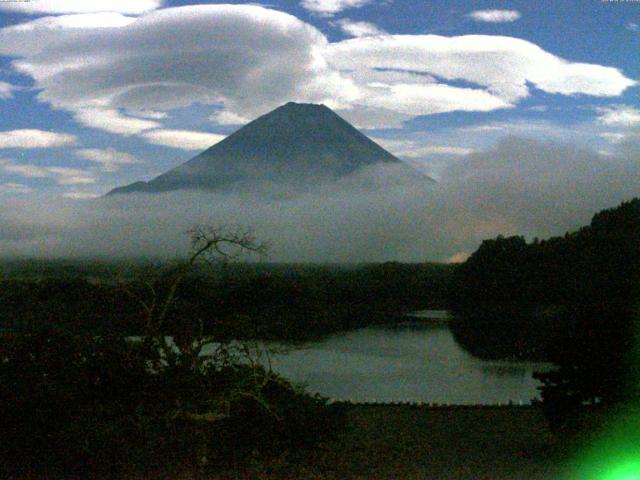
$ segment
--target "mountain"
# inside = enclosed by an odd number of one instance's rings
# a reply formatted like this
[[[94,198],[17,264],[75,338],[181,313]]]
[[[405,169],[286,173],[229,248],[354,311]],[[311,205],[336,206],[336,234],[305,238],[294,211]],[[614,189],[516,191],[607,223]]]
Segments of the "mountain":
[[[148,182],[138,182],[112,190],[108,195],[135,192],[162,192],[185,189],[217,190],[245,181],[271,182],[297,185],[335,179],[348,175],[363,167],[379,164],[396,164],[412,175],[421,175],[367,137],[324,105],[300,104],[291,102],[263,115],[190,160]],[[424,175],[426,182],[433,181]]]

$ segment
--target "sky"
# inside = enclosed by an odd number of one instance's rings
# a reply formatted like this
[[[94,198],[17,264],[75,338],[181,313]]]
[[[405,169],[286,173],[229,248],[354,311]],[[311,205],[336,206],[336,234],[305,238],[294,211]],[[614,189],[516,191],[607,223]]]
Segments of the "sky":
[[[532,236],[556,234],[585,222],[596,209],[610,206],[640,191],[634,178],[640,153],[640,1],[564,0],[553,1],[273,0],[264,3],[167,0],[33,0],[0,2],[0,202],[13,207],[0,210],[0,236],[15,237],[16,225],[28,232],[56,230],[63,223],[60,214],[121,185],[152,178],[185,161],[257,117],[289,101],[326,104],[388,150],[438,180],[444,193],[432,202],[446,218],[485,218],[454,248],[433,248],[437,259],[463,258],[482,235],[519,232]],[[441,239],[441,245],[452,245],[451,239]]]

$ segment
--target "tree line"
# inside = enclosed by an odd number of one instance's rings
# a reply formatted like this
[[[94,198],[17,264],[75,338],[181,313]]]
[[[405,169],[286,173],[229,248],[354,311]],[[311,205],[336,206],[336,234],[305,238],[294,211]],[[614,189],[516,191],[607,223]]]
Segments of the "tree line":
[[[444,308],[452,267],[438,264],[404,264],[389,262],[354,267],[237,265],[217,266],[213,271],[196,266],[187,273],[177,287],[171,309],[173,314],[190,319],[194,327],[203,321],[205,331],[222,333],[229,325],[234,325],[230,335],[279,340],[303,341],[373,323],[394,320],[401,312],[422,308]],[[165,293],[171,288],[175,266],[162,264],[136,273],[93,282],[77,274],[56,276],[54,269],[50,275],[39,278],[22,278],[15,276],[0,281],[0,329],[17,329],[28,330],[35,325],[61,324],[95,333],[140,334],[145,313],[140,301],[153,302],[153,295]],[[166,334],[175,334],[174,325],[166,324]]]
[[[546,374],[538,374],[544,385],[542,394],[551,415],[562,415],[578,405],[613,402],[637,395],[639,378],[638,329],[640,298],[640,198],[596,214],[589,225],[560,237],[528,242],[521,236],[497,238],[483,242],[475,253],[453,273],[449,299],[456,316],[451,327],[458,341],[475,354],[490,358],[534,358],[553,361],[559,368]]]

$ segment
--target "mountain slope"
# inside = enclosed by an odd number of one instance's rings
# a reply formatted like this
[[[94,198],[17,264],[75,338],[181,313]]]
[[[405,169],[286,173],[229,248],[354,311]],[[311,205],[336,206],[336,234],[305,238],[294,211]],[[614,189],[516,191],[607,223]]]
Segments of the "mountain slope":
[[[211,190],[222,189],[240,181],[274,182],[288,184],[314,183],[343,177],[363,167],[379,164],[396,164],[402,167],[404,163],[371,140],[324,105],[288,103],[251,122],[222,141],[183,164],[147,182],[138,182],[112,190],[109,194],[136,192],[160,192],[184,189],[200,189]],[[412,167],[406,166],[408,172],[412,171]],[[425,180],[432,181],[425,176]]]

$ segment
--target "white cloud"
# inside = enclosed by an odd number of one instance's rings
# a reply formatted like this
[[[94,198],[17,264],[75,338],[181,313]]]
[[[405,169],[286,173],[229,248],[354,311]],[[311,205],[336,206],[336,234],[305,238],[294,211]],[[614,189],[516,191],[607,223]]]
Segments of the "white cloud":
[[[65,198],[69,198],[75,200],[88,200],[98,198],[100,195],[94,193],[82,192],[67,192],[63,194],[64,199]]]
[[[361,21],[353,21],[349,19],[342,19],[336,22],[343,32],[353,37],[360,37],[382,35],[386,33],[373,23]]]
[[[433,155],[466,155],[474,152],[475,148],[457,146],[425,144],[414,140],[394,139],[386,139],[373,137],[373,140],[398,157],[415,158]]]
[[[0,148],[16,148],[25,149],[48,148],[60,147],[77,143],[75,135],[57,133],[33,129],[19,129],[21,130],[4,131],[0,132]]]
[[[15,193],[29,193],[33,191],[33,189],[24,184],[18,183],[2,183],[0,186],[0,193],[10,194]]]
[[[154,130],[141,135],[146,141],[153,144],[166,146],[178,149],[187,150],[203,150],[217,143],[225,138],[225,136],[206,132],[201,132],[181,130]]]
[[[0,54],[25,56],[13,65],[20,71],[33,76],[43,90],[40,97],[56,106],[72,109],[94,106],[99,108],[122,107],[132,111],[145,110],[163,111],[197,102],[244,106],[265,101],[269,106],[277,106],[303,85],[298,82],[312,82],[323,69],[318,49],[327,41],[320,32],[290,15],[255,6],[243,5],[201,5],[158,10],[125,25],[106,28],[60,28],[59,24],[9,27],[0,31]]]
[[[410,151],[404,154],[409,157],[418,157],[430,155],[467,155],[474,152],[476,149],[465,147],[450,146],[442,145],[432,145],[423,147]]]
[[[162,127],[161,123],[154,121],[137,118],[127,117],[114,109],[104,109],[89,108],[77,110],[73,117],[82,125],[116,134],[125,136],[138,134],[147,130]]]
[[[640,173],[637,151],[623,157],[616,148],[612,157],[607,157],[566,144],[536,142],[526,138],[517,137],[450,161],[439,183],[426,187],[424,182],[408,181],[392,168],[372,169],[335,184],[314,186],[307,193],[295,194],[274,188],[277,200],[247,187],[231,193],[176,192],[159,195],[132,195],[109,197],[85,204],[47,198],[47,202],[18,200],[6,198],[0,209],[0,218],[12,237],[0,239],[2,252],[52,256],[125,255],[165,255],[173,258],[188,253],[188,238],[182,233],[191,225],[201,223],[253,225],[257,238],[272,241],[270,261],[412,261],[464,259],[463,253],[475,251],[482,240],[499,235],[523,234],[529,238],[563,234],[588,223],[594,213],[637,195],[637,183]],[[68,193],[94,193],[93,188],[65,188]],[[162,230],[152,227],[162,223]]]
[[[0,30],[0,55],[20,57],[12,63],[15,70],[32,77],[41,92],[37,97],[57,108],[71,110],[90,109],[83,121],[89,123],[92,109],[163,112],[197,103],[224,106],[227,113],[252,118],[291,100],[322,102],[330,98],[340,99],[353,90],[336,72],[328,69],[321,52],[328,41],[317,29],[288,14],[252,5],[196,5],[163,9],[133,19],[113,14],[107,27],[91,26],[94,16],[74,15],[70,26],[60,17],[40,19]]]
[[[12,98],[13,94],[13,92],[16,88],[16,87],[6,82],[0,81],[0,99],[7,99]]]
[[[569,143],[595,149],[603,144],[599,139],[603,128],[592,121],[587,121],[572,125],[565,125],[554,121],[521,117],[515,117],[507,121],[470,125],[448,130],[444,139],[436,143],[443,144],[449,144],[461,138],[468,146],[476,148],[483,148],[492,143],[497,142],[506,137],[516,136],[544,142],[551,141],[562,143]]]
[[[362,129],[391,128],[402,128],[404,122],[413,118],[413,116],[390,109],[372,107],[365,104],[355,104],[344,108],[337,109],[337,113],[357,128]]]
[[[81,169],[65,167],[47,166],[41,166],[30,164],[17,163],[12,160],[6,159],[0,159],[0,171],[12,175],[16,175],[25,178],[49,178],[55,180],[56,184],[63,185],[88,184],[95,183],[95,179],[90,172]]]
[[[610,143],[615,144],[621,143],[626,137],[627,136],[623,133],[615,132],[605,132],[600,134],[600,137],[605,139],[606,140]]]
[[[221,110],[209,116],[209,120],[219,125],[243,125],[250,122],[251,119],[225,110]]]
[[[447,167],[447,165],[457,157],[471,154],[475,152],[476,148],[464,146],[437,143],[437,138],[429,138],[429,136],[421,135],[413,137],[416,139],[404,138],[392,138],[394,139],[372,137],[373,140],[391,153],[400,158],[408,164],[432,178],[439,179],[441,175],[441,171]]]
[[[81,169],[64,167],[47,167],[46,170],[51,173],[51,174],[59,185],[95,184],[95,179],[91,174],[91,173]]]
[[[86,202],[87,210],[76,208],[83,203],[47,198],[45,203],[33,195],[13,201],[7,194],[0,208],[0,219],[5,227],[5,236],[0,232],[0,246],[3,252],[53,256],[120,255],[165,255],[174,257],[188,253],[188,239],[182,232],[195,223],[220,223],[252,225],[258,238],[272,241],[271,261],[414,261],[463,259],[462,253],[475,251],[482,240],[498,235],[523,234],[529,238],[563,234],[588,223],[594,213],[637,195],[637,180],[640,176],[639,136],[625,154],[620,145],[610,149],[613,155],[608,157],[564,143],[539,142],[516,136],[467,156],[450,159],[439,183],[426,188],[424,182],[406,182],[391,168],[378,168],[335,184],[314,186],[308,193],[294,194],[274,188],[277,199],[266,197],[250,188],[238,189],[233,193],[177,192],[160,195],[130,195],[104,198],[97,202]],[[68,194],[98,192],[92,187],[65,188]],[[165,228],[152,228],[161,223]]]
[[[455,111],[490,111],[498,109],[512,107],[510,103],[482,89],[477,89],[454,87],[444,84],[421,85],[417,84],[400,84],[385,88],[371,89],[370,96],[367,102],[370,106],[383,108],[414,116]]]
[[[503,105],[495,104],[496,109],[529,95],[528,82],[547,93],[572,94],[584,94],[598,96],[616,96],[638,83],[624,76],[618,69],[594,64],[572,63],[548,53],[536,45],[525,40],[509,37],[478,35],[447,37],[432,35],[390,35],[379,37],[369,37],[352,39],[328,45],[327,57],[329,64],[346,73],[351,70],[378,71],[393,70],[429,74],[445,80],[462,80],[487,88],[481,95],[495,95],[503,100]]]
[[[627,25],[627,29],[631,31],[637,32],[640,31],[640,26],[638,23],[630,22]]]
[[[476,21],[494,23],[512,22],[521,18],[521,12],[514,10],[486,9],[488,10],[480,10],[474,11],[468,14],[469,17]]]
[[[530,74],[531,81],[540,89],[546,92],[566,95],[583,94],[604,97],[612,97],[620,95],[629,87],[636,86],[638,82],[626,77],[616,68],[593,64],[575,63],[561,61],[549,63],[549,70]]]
[[[133,155],[124,152],[120,152],[112,148],[105,149],[81,149],[76,151],[77,156],[86,160],[100,164],[102,172],[115,172],[119,170],[122,165],[135,164],[142,163],[142,161]]]
[[[302,0],[301,5],[303,8],[323,16],[332,16],[346,9],[359,8],[372,2],[372,0]]]
[[[4,173],[16,175],[26,178],[45,178],[50,176],[50,172],[45,168],[29,164],[18,164],[14,163],[10,160],[0,159],[0,168]]]
[[[492,123],[488,124],[473,125],[459,128],[458,130],[462,132],[498,132],[503,131],[508,129],[508,124],[502,123]]]
[[[129,115],[135,117],[150,119],[157,120],[161,120],[167,118],[168,114],[165,112],[160,112],[149,110],[141,110],[139,111],[130,111],[126,113]]]
[[[25,0],[16,0],[0,2],[0,11],[8,11],[34,15],[38,15],[50,13],[55,14],[83,13],[102,12],[118,12],[126,14],[139,14],[162,7],[163,0]]]
[[[220,124],[241,124],[288,101],[324,103],[361,127],[394,127],[418,115],[456,111],[487,111],[511,107],[529,95],[529,84],[549,93],[572,95],[616,96],[637,83],[614,67],[568,62],[527,41],[510,37],[478,35],[447,37],[432,35],[399,35],[365,36],[331,44],[319,30],[288,14],[253,5],[200,5],[162,9],[134,18],[115,13],[47,17],[0,30],[0,55],[15,57],[13,68],[33,78],[39,99],[54,107],[73,112],[80,124],[122,135],[136,135],[163,127],[156,121],[169,110],[197,103],[221,108],[211,119]],[[331,10],[355,4],[319,2],[316,6]],[[107,26],[98,26],[98,16],[104,16]],[[448,83],[466,81],[465,87]]]
[[[9,49],[16,55],[25,56],[38,53],[47,48],[51,41],[61,42],[87,30],[121,28],[135,22],[135,18],[112,12],[77,14],[44,17],[3,28],[0,32],[3,38],[4,48],[0,45],[0,51]],[[68,65],[61,65],[62,70]],[[53,73],[57,70],[49,70]]]
[[[634,107],[627,105],[613,105],[615,106],[597,108],[596,111],[600,114],[598,118],[599,123],[612,127],[633,127],[640,124],[640,110]]]
[[[403,70],[389,69],[384,69],[376,70],[361,68],[363,69],[353,70],[349,72],[349,77],[358,85],[374,88],[381,88],[390,87],[394,85],[411,84],[430,85],[437,84],[438,80],[434,77],[423,72],[415,72]]]

